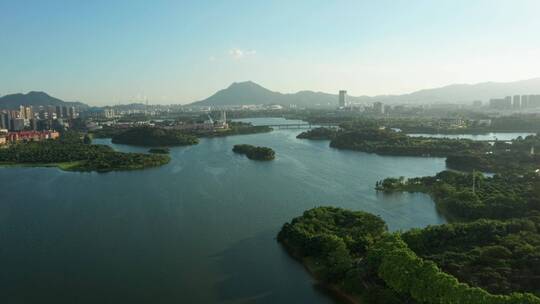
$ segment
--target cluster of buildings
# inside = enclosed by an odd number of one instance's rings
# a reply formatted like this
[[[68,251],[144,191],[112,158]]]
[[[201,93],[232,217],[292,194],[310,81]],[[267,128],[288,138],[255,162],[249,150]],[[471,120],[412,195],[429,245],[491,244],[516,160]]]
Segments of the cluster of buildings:
[[[44,131],[28,131],[10,132],[3,128],[0,132],[0,146],[11,143],[35,141],[40,141],[50,139],[56,139],[60,136],[59,132],[50,130]]]
[[[540,95],[516,95],[512,96],[508,96],[501,98],[490,99],[489,103],[489,107],[494,109],[505,110],[509,110],[513,109],[516,110],[525,109],[540,108]]]
[[[65,122],[78,117],[79,114],[75,107],[61,106],[42,106],[35,108],[31,106],[20,105],[19,110],[0,110],[0,129],[6,129],[14,132],[26,130],[40,131],[45,130],[57,129],[65,126]]]
[[[180,130],[195,131],[208,131],[225,130],[229,128],[229,126],[227,122],[226,113],[225,111],[221,111],[221,116],[219,120],[214,120],[209,114],[207,119],[201,122],[189,123],[181,123],[171,127],[171,128]]]
[[[386,105],[381,102],[373,102],[371,106],[367,106],[363,105],[355,104],[348,102],[346,98],[347,96],[347,90],[339,90],[338,109],[358,110],[368,112],[371,114],[380,115],[389,113],[392,109],[391,105]]]
[[[375,102],[370,106],[359,105],[347,102],[347,90],[340,90],[338,96],[338,109],[359,110],[371,113],[371,114],[380,115],[388,113],[393,109],[390,105],[386,105],[381,102]]]
[[[8,109],[0,110],[0,145],[24,141],[39,141],[47,139],[54,139],[59,137],[59,133],[53,130],[60,130],[69,127],[71,120],[76,118],[80,115],[75,107],[67,106],[41,106],[37,107],[21,105],[18,110]]]

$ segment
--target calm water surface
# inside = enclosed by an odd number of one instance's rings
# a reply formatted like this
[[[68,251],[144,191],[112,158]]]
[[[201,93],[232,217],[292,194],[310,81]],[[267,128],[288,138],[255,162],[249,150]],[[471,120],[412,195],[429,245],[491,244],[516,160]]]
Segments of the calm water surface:
[[[172,161],[167,166],[141,171],[108,173],[104,174],[64,172],[53,168],[0,168],[0,175],[0,270],[0,303],[330,303],[334,301],[313,287],[313,282],[300,264],[291,259],[274,239],[283,223],[315,206],[330,205],[371,212],[382,216],[393,230],[444,223],[444,219],[437,214],[430,198],[422,194],[381,195],[372,190],[376,181],[389,176],[418,176],[431,175],[445,169],[444,158],[388,157],[331,149],[326,141],[299,140],[295,137],[301,130],[280,130],[269,133],[200,140],[200,145],[170,149]],[[241,143],[269,146],[277,152],[277,160],[270,162],[252,161],[231,151],[232,145]],[[112,146],[123,151],[144,151],[148,149],[117,145]],[[257,124],[264,124],[268,120],[256,119]],[[95,141],[110,144],[108,139]]]

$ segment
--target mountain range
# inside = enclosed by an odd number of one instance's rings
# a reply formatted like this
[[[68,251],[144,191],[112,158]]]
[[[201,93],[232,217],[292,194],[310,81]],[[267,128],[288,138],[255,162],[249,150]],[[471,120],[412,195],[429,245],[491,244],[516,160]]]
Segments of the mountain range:
[[[511,82],[487,82],[475,84],[457,84],[436,88],[416,91],[408,94],[396,95],[362,96],[357,97],[347,96],[348,102],[359,103],[371,103],[377,101],[390,104],[468,104],[474,100],[487,101],[492,98],[500,98],[511,95],[517,95],[540,94],[540,78]],[[302,107],[336,107],[339,95],[320,92],[304,91],[286,94],[269,90],[251,81],[235,83],[205,99],[190,104],[196,106],[219,106],[242,105],[259,105],[263,104],[296,105]]]
[[[347,101],[354,103],[364,103],[368,104],[376,101],[388,104],[469,104],[475,100],[487,101],[492,98],[500,98],[513,95],[519,95],[540,94],[540,77],[526,80],[511,82],[487,82],[475,84],[457,84],[436,88],[416,91],[408,94],[396,95],[362,96],[347,96]],[[310,91],[300,91],[296,93],[281,93],[267,89],[258,84],[251,81],[245,82],[236,82],[205,99],[191,103],[192,106],[216,106],[249,105],[263,105],[274,104],[286,106],[293,105],[300,107],[336,107],[338,103],[338,94]],[[21,105],[43,106],[52,105],[64,105],[85,108],[89,106],[80,102],[67,102],[42,92],[33,91],[26,94],[11,94],[0,97],[0,109],[17,109]]]
[[[24,95],[20,93],[7,95],[0,97],[0,109],[18,109],[20,105],[31,106],[49,106],[47,105],[58,106],[56,105],[65,106],[87,107],[89,106],[85,104],[80,102],[67,102],[57,98],[51,96],[44,92],[32,91]]]

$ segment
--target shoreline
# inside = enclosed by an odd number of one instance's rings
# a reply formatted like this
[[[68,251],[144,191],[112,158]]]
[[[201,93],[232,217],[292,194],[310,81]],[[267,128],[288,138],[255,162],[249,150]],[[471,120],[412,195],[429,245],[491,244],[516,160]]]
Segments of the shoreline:
[[[60,170],[68,172],[76,172],[79,170],[73,170],[73,168],[80,164],[80,161],[75,161],[71,162],[49,163],[26,163],[4,162],[0,162],[0,168],[53,168],[57,168]],[[79,172],[84,172],[83,170]]]
[[[286,251],[289,256],[295,260],[300,263],[314,281],[314,287],[320,289],[328,294],[333,298],[342,302],[346,304],[363,304],[361,299],[361,295],[351,294],[344,291],[339,288],[339,286],[325,282],[319,279],[314,270],[306,261],[307,260],[300,257],[290,248],[286,242],[280,242],[282,248]]]
[[[4,162],[0,162],[0,169],[5,168],[56,168],[62,171],[66,172],[91,173],[89,172],[104,173],[115,172],[136,171],[145,170],[149,169],[156,168],[166,165],[170,162],[170,158],[166,163],[158,166],[154,166],[120,169],[103,170],[87,169],[78,167],[85,161],[62,162],[58,163],[20,163]]]

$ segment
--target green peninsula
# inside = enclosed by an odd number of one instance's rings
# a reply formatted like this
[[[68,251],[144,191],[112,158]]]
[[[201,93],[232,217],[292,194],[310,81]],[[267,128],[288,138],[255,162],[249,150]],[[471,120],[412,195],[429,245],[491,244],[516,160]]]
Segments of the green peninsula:
[[[278,240],[292,256],[300,260],[320,282],[343,298],[353,303],[451,303],[460,304],[495,303],[499,304],[514,303],[527,304],[540,303],[540,299],[531,292],[539,292],[533,288],[536,274],[521,278],[514,284],[497,286],[492,283],[499,281],[495,270],[519,265],[531,257],[516,253],[515,257],[508,249],[497,244],[506,243],[513,249],[511,242],[522,241],[514,244],[534,256],[538,245],[536,237],[533,242],[528,239],[540,226],[540,218],[508,222],[490,221],[443,225],[435,228],[417,229],[404,233],[389,233],[383,220],[374,215],[359,211],[355,212],[333,207],[320,207],[308,211],[284,225],[278,235]],[[463,274],[458,278],[450,273],[449,267],[459,268],[463,265],[470,265],[455,272]],[[522,275],[528,273],[523,265],[514,272]],[[442,269],[439,260],[445,258],[450,261]],[[469,262],[466,256],[471,256],[474,262]],[[463,280],[463,276],[470,277],[470,280]],[[499,256],[507,257],[500,262]],[[480,269],[469,273],[470,269]],[[486,236],[486,232],[495,232]]]
[[[34,166],[57,167],[63,170],[70,171],[94,171],[101,172],[131,170],[136,170],[160,166],[168,163],[170,160],[169,156],[164,155],[137,153],[125,153],[116,151],[110,147],[105,145],[86,144],[77,136],[69,135],[71,136],[64,136],[57,140],[49,140],[38,142],[30,142],[14,144],[6,148],[0,149],[0,165],[9,166]]]
[[[198,143],[198,138],[192,135],[177,130],[148,127],[137,127],[128,129],[123,132],[113,135],[112,138],[112,143],[152,147],[173,146],[193,145]]]

